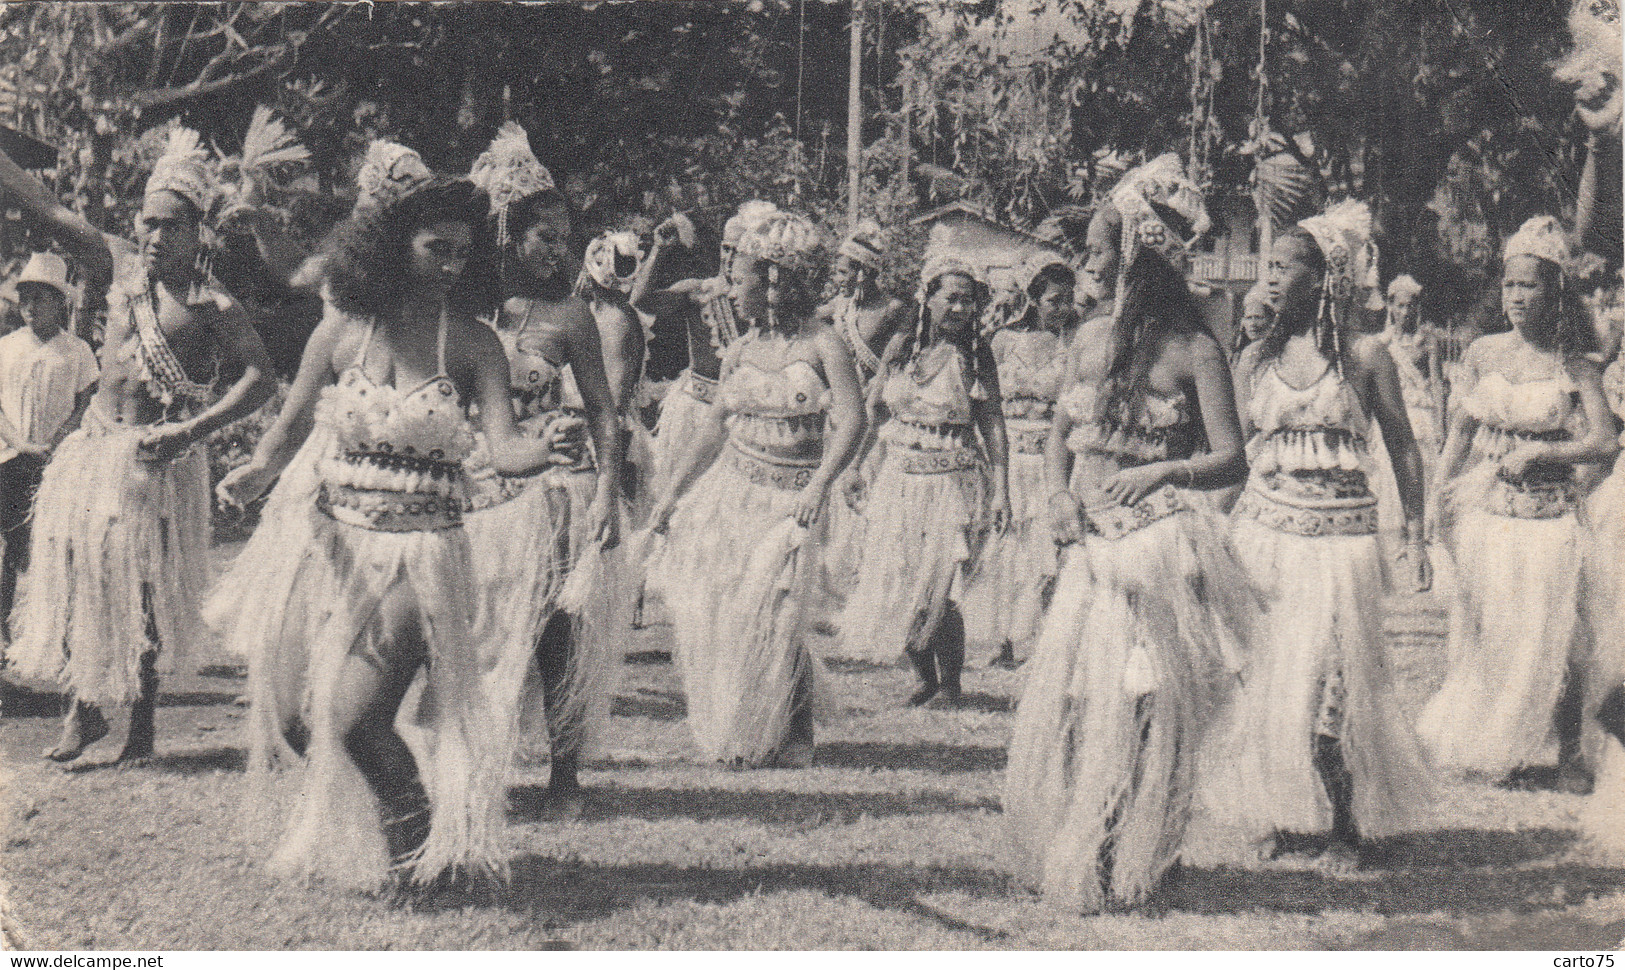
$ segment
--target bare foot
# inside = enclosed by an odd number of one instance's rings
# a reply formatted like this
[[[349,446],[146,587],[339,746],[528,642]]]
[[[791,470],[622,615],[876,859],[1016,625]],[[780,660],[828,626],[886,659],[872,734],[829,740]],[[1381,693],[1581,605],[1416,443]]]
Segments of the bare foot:
[[[98,709],[90,705],[76,702],[65,721],[62,735],[56,747],[43,753],[43,757],[58,763],[67,763],[79,757],[87,747],[106,736],[110,726]]]
[[[943,688],[932,697],[926,705],[929,709],[938,710],[947,710],[956,709],[960,706],[962,699],[961,691]]]
[[[578,821],[586,811],[586,797],[584,789],[577,783],[550,784],[544,793],[539,813],[543,819],[550,821]]]
[[[128,740],[113,764],[128,767],[146,767],[154,756],[154,747],[151,739],[140,739],[133,737]]]
[[[1334,841],[1315,861],[1314,868],[1326,876],[1337,878],[1346,878],[1356,875],[1360,866],[1358,853],[1355,847],[1340,841]]]

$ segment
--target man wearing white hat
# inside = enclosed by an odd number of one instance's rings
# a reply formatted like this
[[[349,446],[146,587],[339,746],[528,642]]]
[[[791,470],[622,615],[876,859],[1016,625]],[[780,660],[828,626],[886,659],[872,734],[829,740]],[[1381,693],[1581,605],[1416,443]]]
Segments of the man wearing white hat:
[[[77,428],[99,376],[99,367],[90,345],[64,328],[75,292],[68,282],[66,261],[52,253],[35,253],[12,285],[25,326],[0,338],[0,533],[4,538],[4,553],[0,560],[0,629],[7,630],[19,571],[28,564],[29,524],[34,501],[49,456],[61,439]]]

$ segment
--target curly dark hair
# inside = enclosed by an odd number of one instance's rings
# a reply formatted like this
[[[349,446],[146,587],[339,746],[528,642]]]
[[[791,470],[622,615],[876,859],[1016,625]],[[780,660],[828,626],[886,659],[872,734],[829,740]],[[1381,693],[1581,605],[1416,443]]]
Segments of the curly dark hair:
[[[1125,426],[1139,419],[1149,372],[1167,339],[1177,335],[1213,335],[1183,275],[1163,257],[1147,249],[1139,253],[1125,273],[1111,339],[1111,355],[1104,384],[1102,400],[1103,417],[1114,426]]]
[[[393,316],[401,311],[409,269],[411,239],[418,229],[444,219],[470,225],[473,243],[463,275],[449,293],[449,305],[460,314],[477,315],[495,307],[499,294],[494,246],[486,227],[487,196],[464,179],[438,178],[382,210],[359,213],[340,223],[323,243],[327,282],[334,304],[344,312],[365,317]]]
[[[579,263],[579,255],[586,247],[580,236],[576,215],[567,198],[556,189],[546,189],[515,200],[509,206],[507,212],[508,251],[499,255],[500,273],[505,284],[504,293],[521,289],[535,292],[547,299],[560,299],[573,290],[579,281],[571,272],[579,270],[579,265],[565,266],[550,280],[514,279],[513,261],[508,258],[514,254],[522,235],[548,211],[562,211],[569,218],[571,229],[566,248],[572,259]]]
[[[1544,321],[1526,331],[1526,338],[1530,344],[1545,350],[1558,352],[1568,357],[1576,357],[1595,353],[1600,349],[1595,328],[1591,324],[1589,314],[1579,298],[1578,285],[1575,281],[1566,279],[1561,266],[1548,260],[1536,258],[1537,273],[1551,296],[1553,311]],[[1497,312],[1501,314],[1503,328],[1507,328],[1504,312],[1497,306]]]

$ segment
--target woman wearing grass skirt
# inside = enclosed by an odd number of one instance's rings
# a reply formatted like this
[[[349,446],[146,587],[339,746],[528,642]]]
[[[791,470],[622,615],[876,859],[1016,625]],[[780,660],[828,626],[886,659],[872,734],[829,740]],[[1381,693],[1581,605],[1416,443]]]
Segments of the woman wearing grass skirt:
[[[485,681],[497,658],[472,637],[476,596],[471,549],[461,520],[467,497],[462,461],[473,444],[462,402],[478,399],[494,463],[503,472],[522,475],[547,465],[552,444],[518,437],[508,407],[507,364],[499,341],[471,312],[488,288],[477,280],[494,261],[478,245],[488,202],[468,183],[437,179],[375,214],[351,218],[330,239],[326,271],[332,300],[345,315],[327,317],[308,343],[287,403],[251,460],[221,482],[222,495],[239,504],[261,494],[302,444],[319,412],[335,445],[319,465],[321,489],[289,596],[323,605],[325,620],[309,649],[310,743],[303,790],[272,867],[293,876],[319,875],[355,889],[379,890],[396,870],[402,879],[422,885],[460,874],[498,874],[505,871],[504,816],[513,724],[487,702]]]
[[[1406,581],[1413,591],[1426,591],[1432,577],[1423,536],[1421,463],[1392,359],[1373,334],[1354,340],[1344,325],[1356,295],[1376,284],[1370,213],[1363,203],[1344,202],[1278,237],[1268,259],[1268,287],[1276,312],[1274,329],[1242,354],[1240,396],[1249,434],[1249,480],[1234,512],[1234,546],[1267,601],[1255,627],[1254,658],[1229,731],[1212,753],[1222,765],[1210,808],[1235,829],[1235,851],[1316,851],[1321,864],[1337,872],[1357,865],[1360,840],[1415,830],[1432,819],[1433,783],[1421,746],[1397,702],[1382,638],[1385,561],[1379,545],[1369,446],[1379,431],[1392,458],[1407,527]]]
[[[1002,534],[1011,518],[1007,489],[1007,447],[996,366],[991,351],[975,329],[988,295],[981,272],[951,256],[931,256],[922,271],[919,324],[913,332],[892,338],[872,393],[880,430],[868,440],[883,449],[878,471],[862,503],[867,529],[856,583],[839,622],[844,656],[890,663],[903,651],[914,666],[922,684],[907,703],[920,706],[940,694],[947,704],[959,701],[965,650],[965,628],[960,606],[989,525]],[[861,480],[847,486],[862,492]]]
[[[990,540],[981,558],[964,608],[968,640],[998,645],[997,664],[1010,667],[1028,655],[1059,565],[1045,506],[1045,445],[1065,369],[1067,339],[1072,336],[1076,315],[1073,298],[1076,275],[1058,256],[1047,253],[1031,258],[1023,268],[1022,290],[1027,304],[1017,321],[994,332],[989,340],[1001,384],[1001,402],[1009,443],[1009,488],[1013,516],[1007,533]]]
[[[1207,330],[1176,263],[1185,264],[1189,243],[1208,223],[1199,193],[1171,154],[1129,174],[1112,193],[1110,205],[1122,227],[1122,270],[1114,314],[1085,324],[1067,354],[1067,376],[1047,445],[1053,528],[1069,544],[1018,706],[1003,801],[1022,877],[1057,904],[1089,912],[1144,901],[1179,855],[1196,785],[1199,745],[1227,695],[1244,648],[1240,631],[1249,616],[1248,582],[1228,548],[1223,524],[1193,498],[1197,490],[1224,487],[1243,476],[1241,439],[1223,348]]]
[[[621,589],[613,559],[603,551],[616,542],[622,442],[598,329],[588,303],[571,291],[576,279],[570,247],[574,236],[569,206],[532,152],[523,129],[510,122],[475,162],[470,177],[490,198],[506,293],[494,327],[507,356],[511,409],[524,436],[555,441],[551,468],[522,480],[500,476],[482,445],[468,464],[475,484],[475,512],[466,519],[480,592],[476,635],[502,658],[489,683],[494,711],[520,710],[526,728],[535,723],[549,750],[548,809],[557,815],[573,815],[581,808],[578,769],[606,718],[622,656]],[[634,360],[617,360],[622,371],[641,369],[641,344]]]
[[[668,492],[651,513],[651,530],[665,533],[664,546],[649,559],[648,578],[672,612],[675,638],[674,659],[683,680],[690,729],[705,756],[732,766],[806,766],[812,756],[815,679],[820,662],[809,649],[802,630],[819,583],[818,538],[832,483],[851,458],[864,430],[863,408],[851,355],[835,331],[813,320],[826,255],[819,228],[801,216],[777,212],[745,231],[735,258],[733,302],[750,329],[725,352],[715,411],[686,453]]]
[[[1437,761],[1450,768],[1499,773],[1546,764],[1555,734],[1560,786],[1578,792],[1587,788],[1580,750],[1582,681],[1579,623],[1582,546],[1575,464],[1610,460],[1618,450],[1598,364],[1587,356],[1596,351],[1596,336],[1565,281],[1569,252],[1562,228],[1553,217],[1538,217],[1527,222],[1507,243],[1503,262],[1502,307],[1511,331],[1479,338],[1467,349],[1457,380],[1450,433],[1440,467],[1440,493],[1448,504],[1451,546],[1459,567],[1450,625],[1451,668],[1442,687],[1423,712],[1418,727]]]

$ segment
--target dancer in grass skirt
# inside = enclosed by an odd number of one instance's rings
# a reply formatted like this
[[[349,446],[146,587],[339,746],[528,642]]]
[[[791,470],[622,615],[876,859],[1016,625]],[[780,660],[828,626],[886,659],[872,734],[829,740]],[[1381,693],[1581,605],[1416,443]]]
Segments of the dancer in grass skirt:
[[[705,757],[733,766],[805,766],[812,759],[814,694],[821,664],[803,636],[810,601],[819,586],[818,553],[831,484],[852,457],[864,428],[863,408],[850,352],[837,334],[812,316],[823,275],[824,249],[818,227],[799,215],[774,214],[745,232],[735,263],[734,302],[751,327],[726,351],[715,412],[651,517],[651,528],[666,535],[649,566],[650,582],[672,611],[675,639],[674,660],[683,680],[689,728]]]

